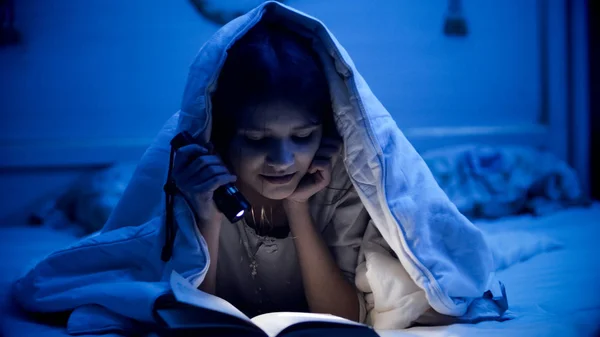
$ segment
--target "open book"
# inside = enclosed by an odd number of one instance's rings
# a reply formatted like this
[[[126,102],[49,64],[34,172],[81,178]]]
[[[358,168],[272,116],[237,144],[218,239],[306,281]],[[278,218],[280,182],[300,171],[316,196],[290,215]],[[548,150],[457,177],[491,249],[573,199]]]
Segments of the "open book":
[[[167,336],[235,336],[287,337],[298,336],[378,336],[374,330],[366,325],[357,323],[334,315],[305,313],[278,312],[260,315],[251,319],[244,314],[227,301],[196,289],[184,278],[173,271],[170,282],[173,294],[166,295],[158,299],[155,305],[155,313],[162,326],[157,334]]]

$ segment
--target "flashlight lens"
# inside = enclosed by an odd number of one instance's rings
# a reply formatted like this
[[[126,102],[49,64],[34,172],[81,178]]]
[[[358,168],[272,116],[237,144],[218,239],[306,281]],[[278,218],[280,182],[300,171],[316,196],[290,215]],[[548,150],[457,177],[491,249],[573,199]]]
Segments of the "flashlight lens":
[[[249,209],[250,207],[249,203],[233,184],[226,184],[216,189],[213,196],[213,199],[217,207],[227,218],[232,224],[240,220],[245,213],[245,210]]]

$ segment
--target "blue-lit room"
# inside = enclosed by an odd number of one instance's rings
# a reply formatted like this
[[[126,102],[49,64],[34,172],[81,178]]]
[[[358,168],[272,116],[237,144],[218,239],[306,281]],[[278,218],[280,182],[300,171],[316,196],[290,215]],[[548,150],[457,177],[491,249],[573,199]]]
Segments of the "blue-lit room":
[[[586,0],[278,0],[75,1],[0,0],[0,336],[284,336],[600,336],[600,139],[600,51],[600,3]]]

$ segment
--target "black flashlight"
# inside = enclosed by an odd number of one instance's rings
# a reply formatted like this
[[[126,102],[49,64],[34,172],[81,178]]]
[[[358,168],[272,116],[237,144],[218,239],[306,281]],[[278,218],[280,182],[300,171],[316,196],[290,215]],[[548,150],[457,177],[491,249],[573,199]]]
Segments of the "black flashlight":
[[[213,195],[213,199],[218,210],[223,213],[230,222],[234,223],[240,220],[248,209],[250,209],[250,204],[246,198],[242,194],[233,183],[228,183],[221,186],[214,191]],[[175,151],[184,146],[195,143],[195,140],[191,134],[185,131],[183,131],[174,137],[171,142],[172,150]]]

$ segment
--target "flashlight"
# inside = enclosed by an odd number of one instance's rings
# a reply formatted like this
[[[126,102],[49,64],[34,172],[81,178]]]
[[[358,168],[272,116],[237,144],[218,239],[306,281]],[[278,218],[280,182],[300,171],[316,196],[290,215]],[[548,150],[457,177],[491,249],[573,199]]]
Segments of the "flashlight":
[[[214,191],[213,195],[213,199],[218,210],[225,215],[226,218],[232,223],[234,223],[241,220],[246,211],[250,208],[250,204],[246,198],[242,194],[233,183],[228,183],[221,186]],[[174,137],[171,142],[172,150],[175,151],[184,146],[195,143],[195,140],[191,134],[185,131],[183,131]]]

